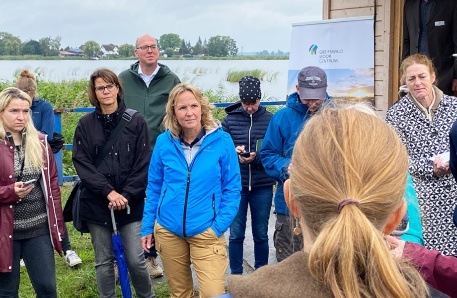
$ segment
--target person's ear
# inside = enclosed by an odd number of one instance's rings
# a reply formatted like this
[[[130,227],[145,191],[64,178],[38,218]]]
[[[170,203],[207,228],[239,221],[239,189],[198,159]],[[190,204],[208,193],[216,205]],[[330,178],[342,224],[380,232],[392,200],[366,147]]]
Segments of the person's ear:
[[[298,94],[299,92],[299,86],[300,85],[296,84],[296,90]]]
[[[436,74],[434,73],[431,74],[432,84],[435,83],[436,78]]]
[[[384,234],[386,235],[390,235],[400,223],[406,212],[407,206],[407,204],[405,200],[403,200],[401,206],[391,215],[386,224],[383,230]]]
[[[296,204],[296,202],[294,198],[290,195],[290,179],[287,179],[284,183],[283,187],[284,195],[285,200],[286,204],[293,215],[297,218],[301,217],[300,216],[299,210]]]

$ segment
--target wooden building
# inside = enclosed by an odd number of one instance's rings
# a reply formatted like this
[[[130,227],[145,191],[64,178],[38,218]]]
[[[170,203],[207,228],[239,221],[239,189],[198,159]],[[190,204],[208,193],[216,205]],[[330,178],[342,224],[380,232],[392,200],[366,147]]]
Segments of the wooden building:
[[[398,98],[399,75],[398,71],[401,58],[401,42],[403,6],[404,0],[323,0],[323,19],[330,19],[354,17],[367,16],[374,16],[375,22],[375,89],[375,106],[381,116],[384,116],[386,111]]]

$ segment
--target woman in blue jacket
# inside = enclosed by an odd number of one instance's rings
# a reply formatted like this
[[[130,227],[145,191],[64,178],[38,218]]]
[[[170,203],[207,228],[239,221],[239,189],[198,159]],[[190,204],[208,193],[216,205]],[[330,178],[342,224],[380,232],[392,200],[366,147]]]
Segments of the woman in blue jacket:
[[[229,227],[237,213],[240,200],[241,181],[237,155],[231,137],[212,119],[211,106],[200,90],[189,84],[177,84],[170,93],[163,124],[167,130],[158,137],[149,168],[142,232],[142,246],[147,252],[154,245],[159,252],[173,297],[189,297],[193,295],[193,285],[190,264],[192,263],[197,274],[200,297],[218,296],[224,293],[225,275],[228,263],[224,233]]]

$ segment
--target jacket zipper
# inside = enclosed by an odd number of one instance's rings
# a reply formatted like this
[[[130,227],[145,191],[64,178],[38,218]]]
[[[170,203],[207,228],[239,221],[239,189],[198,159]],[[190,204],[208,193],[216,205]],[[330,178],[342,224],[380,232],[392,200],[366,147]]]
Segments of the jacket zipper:
[[[252,114],[250,114],[250,127],[248,133],[248,144],[249,152],[251,152],[251,132],[253,123]],[[248,186],[250,192],[251,190],[251,165],[249,162],[248,167]]]
[[[186,234],[186,222],[187,206],[189,194],[190,182],[191,170],[192,172],[193,165],[196,159],[199,154],[207,144],[205,146],[201,146],[204,144],[202,144],[197,152],[193,157],[191,162],[188,166],[188,173],[186,185],[186,191],[184,204],[183,217],[183,237],[187,237]],[[184,159],[187,165],[187,163],[186,158],[184,153]]]
[[[187,205],[189,192],[190,182],[191,169],[189,167],[188,172],[186,189],[186,192],[184,206],[183,223],[183,236],[186,237],[186,221]]]

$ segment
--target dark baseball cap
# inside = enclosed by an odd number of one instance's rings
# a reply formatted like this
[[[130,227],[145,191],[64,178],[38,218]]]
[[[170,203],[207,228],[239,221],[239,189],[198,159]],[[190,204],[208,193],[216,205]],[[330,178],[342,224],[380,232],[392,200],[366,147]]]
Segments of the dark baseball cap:
[[[327,91],[327,76],[324,70],[318,67],[312,66],[303,68],[298,75],[299,95],[300,99],[308,100],[313,99],[325,99],[327,96],[326,89]]]

